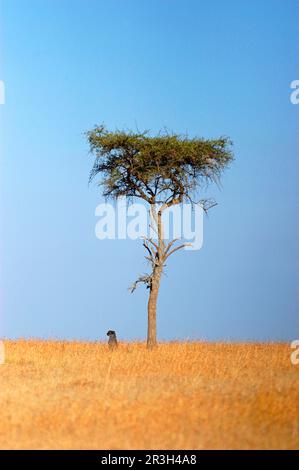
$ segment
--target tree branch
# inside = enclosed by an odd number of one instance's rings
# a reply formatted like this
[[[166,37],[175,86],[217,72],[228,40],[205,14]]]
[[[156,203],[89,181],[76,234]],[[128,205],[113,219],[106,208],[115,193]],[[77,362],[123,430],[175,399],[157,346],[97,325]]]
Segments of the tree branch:
[[[192,244],[190,243],[185,243],[175,248],[168,253],[164,259],[166,261],[169,257],[170,256],[175,252],[187,246],[192,246]]]

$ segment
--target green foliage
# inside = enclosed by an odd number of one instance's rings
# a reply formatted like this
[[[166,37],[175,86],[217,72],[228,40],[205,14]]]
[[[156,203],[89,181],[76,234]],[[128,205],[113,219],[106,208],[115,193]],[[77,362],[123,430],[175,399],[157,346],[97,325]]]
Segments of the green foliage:
[[[196,190],[210,182],[218,180],[223,170],[233,159],[230,140],[225,137],[209,140],[178,135],[165,132],[152,137],[148,132],[138,133],[130,131],[109,131],[101,124],[86,134],[91,151],[96,157],[91,173],[90,179],[100,176],[99,182],[104,188],[103,193],[105,197],[117,198],[123,196],[142,198],[151,204],[160,203],[169,205],[177,204],[186,200],[193,201]]]

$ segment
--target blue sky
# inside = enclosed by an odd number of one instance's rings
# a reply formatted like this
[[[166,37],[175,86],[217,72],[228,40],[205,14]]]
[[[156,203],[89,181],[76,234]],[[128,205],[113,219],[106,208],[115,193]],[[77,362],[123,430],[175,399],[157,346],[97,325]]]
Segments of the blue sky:
[[[138,275],[146,270],[141,243],[134,241],[99,241],[95,236],[95,208],[102,199],[95,185],[88,186],[88,177],[92,162],[83,133],[97,123],[105,122],[108,127],[151,129],[154,133],[165,126],[174,131],[207,137],[230,136],[233,141],[236,160],[222,179],[222,189],[211,187],[208,194],[219,202],[205,221],[203,249],[195,252],[181,252],[171,259],[162,283],[158,311],[158,334],[160,339],[193,338],[236,340],[290,340],[299,336],[298,299],[298,195],[298,129],[299,107],[290,103],[290,82],[299,78],[299,5],[297,0],[208,1],[156,0],[147,1],[57,0],[1,0],[1,61],[0,78],[6,84],[6,105],[0,106],[1,120],[1,282],[2,337],[104,339],[107,329],[115,329],[122,339],[145,338],[147,292],[142,287],[131,296],[126,289]]]

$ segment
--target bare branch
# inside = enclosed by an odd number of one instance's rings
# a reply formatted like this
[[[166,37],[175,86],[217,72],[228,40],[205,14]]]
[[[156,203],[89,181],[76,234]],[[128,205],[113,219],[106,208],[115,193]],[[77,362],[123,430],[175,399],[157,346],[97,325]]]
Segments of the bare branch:
[[[152,275],[151,275],[145,274],[147,275],[139,276],[139,277],[128,289],[132,294],[136,289],[138,285],[138,283],[142,283],[145,284],[147,289],[149,289],[151,288],[152,280]]]
[[[217,202],[215,200],[211,199],[201,199],[197,204],[201,205],[205,213],[206,213],[213,207],[217,205]]]
[[[173,245],[175,243],[180,239],[176,238],[169,242],[164,253],[166,255],[169,251],[170,249]]]
[[[144,237],[145,236],[141,237],[141,238],[150,243],[155,247],[158,252],[158,248],[159,249],[157,244],[151,239],[153,238]]]
[[[149,247],[146,243],[144,240],[143,245],[146,249],[148,252],[150,256],[150,257],[154,259],[154,255],[150,248]]]
[[[186,247],[187,246],[192,246],[192,244],[190,243],[185,243],[175,248],[168,253],[165,258],[165,262],[167,260],[169,256],[170,256],[175,252],[181,249]]]
[[[154,268],[156,264],[155,261],[156,260],[154,260],[150,257],[149,256],[145,256],[145,259],[149,261],[151,263],[152,267],[153,268]]]

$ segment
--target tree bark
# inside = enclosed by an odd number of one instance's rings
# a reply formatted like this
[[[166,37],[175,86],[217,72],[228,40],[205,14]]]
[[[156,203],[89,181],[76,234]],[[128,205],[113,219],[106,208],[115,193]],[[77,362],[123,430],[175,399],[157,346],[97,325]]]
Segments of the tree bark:
[[[155,347],[157,343],[157,330],[156,319],[157,303],[160,284],[160,273],[157,271],[153,273],[152,284],[150,290],[149,298],[148,303],[148,321],[147,344],[147,348],[151,349]]]
[[[157,250],[155,254],[155,265],[153,269],[151,281],[150,291],[148,303],[148,323],[147,342],[147,346],[149,349],[154,348],[157,344],[157,328],[156,321],[157,303],[160,285],[161,275],[163,271],[164,259],[164,252],[165,248],[162,218],[162,213],[166,206],[161,208],[156,212],[155,205],[152,205],[150,209],[151,218],[152,218],[153,225],[156,225],[156,232],[158,236],[158,245]]]

